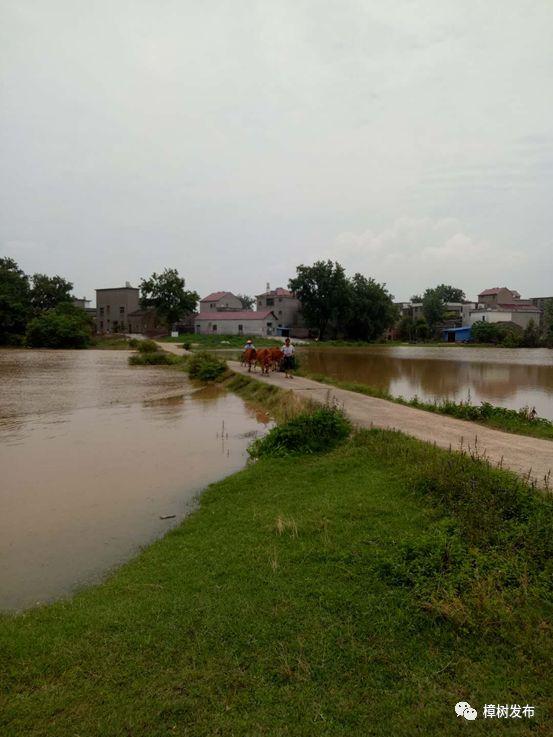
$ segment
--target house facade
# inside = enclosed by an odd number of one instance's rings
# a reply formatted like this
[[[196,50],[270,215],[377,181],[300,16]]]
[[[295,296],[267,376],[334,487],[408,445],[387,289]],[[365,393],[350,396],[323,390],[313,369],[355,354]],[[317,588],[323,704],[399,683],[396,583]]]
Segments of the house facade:
[[[279,287],[271,291],[269,283],[265,292],[257,295],[256,296],[256,307],[257,311],[263,311],[272,310],[276,316],[277,320],[277,334],[282,335],[288,335],[299,338],[303,337],[307,337],[308,333],[301,314],[301,304],[298,298],[290,290]]]
[[[132,287],[128,281],[124,287],[96,289],[96,324],[98,333],[132,332],[129,322],[129,315],[139,309],[139,289]]]
[[[227,311],[242,311],[243,307],[242,303],[238,297],[232,293],[227,291],[220,291],[218,292],[213,292],[200,300],[200,314]]]
[[[276,335],[277,315],[271,310],[252,311],[248,310],[234,311],[229,310],[220,312],[212,311],[201,312],[194,317],[195,332],[201,334],[242,335],[246,338],[253,336],[269,336]]]
[[[538,327],[542,319],[542,309],[531,300],[521,298],[520,292],[504,287],[497,287],[484,290],[478,296],[478,304],[476,308],[470,311],[467,324],[472,325],[477,321],[498,322],[508,322],[517,325],[524,330],[532,320]]]

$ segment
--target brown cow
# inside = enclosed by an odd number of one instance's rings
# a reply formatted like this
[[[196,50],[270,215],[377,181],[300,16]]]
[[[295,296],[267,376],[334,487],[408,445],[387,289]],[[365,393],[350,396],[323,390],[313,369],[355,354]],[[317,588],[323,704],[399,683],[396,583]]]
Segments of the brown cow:
[[[249,348],[244,351],[242,357],[242,364],[248,366],[248,372],[252,372],[251,371],[253,365],[255,369],[255,364],[257,356],[256,348]]]
[[[269,348],[264,348],[257,351],[256,364],[260,365],[262,374],[268,374],[271,366],[271,352]]]
[[[271,364],[273,371],[279,370],[284,354],[280,348],[275,347],[270,349],[271,357]]]

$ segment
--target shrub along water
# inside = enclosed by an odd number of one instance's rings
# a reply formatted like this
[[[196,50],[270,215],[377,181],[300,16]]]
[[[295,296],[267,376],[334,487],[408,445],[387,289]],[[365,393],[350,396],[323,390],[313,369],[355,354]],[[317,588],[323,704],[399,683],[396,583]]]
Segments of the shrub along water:
[[[204,381],[213,381],[221,379],[227,370],[227,366],[225,361],[213,355],[206,352],[200,352],[190,357],[187,362],[187,366],[190,377]]]
[[[152,353],[159,352],[159,348],[155,341],[148,339],[138,340],[136,344],[137,350],[141,353]]]
[[[146,352],[133,354],[129,358],[129,365],[176,365],[182,363],[182,358],[172,354],[167,353],[160,351],[155,352]]]

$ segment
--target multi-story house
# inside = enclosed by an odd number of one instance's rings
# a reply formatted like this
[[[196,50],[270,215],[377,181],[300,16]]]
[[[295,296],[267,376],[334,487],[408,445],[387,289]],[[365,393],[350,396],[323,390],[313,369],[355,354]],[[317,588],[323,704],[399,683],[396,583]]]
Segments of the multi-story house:
[[[308,331],[305,326],[301,313],[301,304],[299,300],[290,290],[283,288],[277,288],[272,291],[267,283],[265,292],[261,294],[256,295],[256,307],[257,311],[263,311],[272,310],[277,318],[276,334],[285,335],[289,335],[300,338],[308,336]]]
[[[127,281],[125,287],[96,289],[96,319],[97,329],[99,333],[131,332],[131,328],[128,316],[139,309],[139,289],[131,286]]]

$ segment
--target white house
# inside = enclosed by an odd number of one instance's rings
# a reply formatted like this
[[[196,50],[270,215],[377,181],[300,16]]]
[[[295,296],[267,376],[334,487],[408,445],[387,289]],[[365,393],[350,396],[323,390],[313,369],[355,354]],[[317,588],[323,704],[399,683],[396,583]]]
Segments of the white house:
[[[260,311],[243,311],[201,312],[194,317],[195,332],[203,334],[213,334],[255,336],[268,336],[275,335],[278,318],[272,310]]]
[[[477,309],[469,311],[468,325],[472,325],[480,321],[485,321],[493,323],[502,322],[510,322],[516,324],[525,329],[532,319],[537,327],[539,325],[541,313],[539,307],[524,305],[514,305],[481,306]]]

